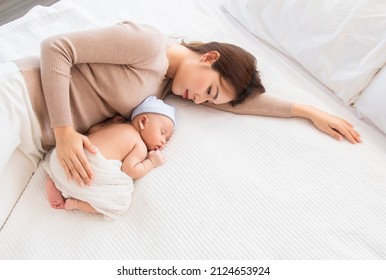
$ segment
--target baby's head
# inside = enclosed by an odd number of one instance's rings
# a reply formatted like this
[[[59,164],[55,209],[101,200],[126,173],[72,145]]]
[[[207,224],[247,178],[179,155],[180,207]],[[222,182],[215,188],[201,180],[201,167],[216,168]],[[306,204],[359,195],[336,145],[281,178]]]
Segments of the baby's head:
[[[151,96],[147,98],[132,111],[131,122],[135,128],[139,131],[141,137],[149,150],[154,150],[163,149],[173,132],[175,124],[175,108],[169,105],[165,104],[162,100],[158,99],[154,96]]]

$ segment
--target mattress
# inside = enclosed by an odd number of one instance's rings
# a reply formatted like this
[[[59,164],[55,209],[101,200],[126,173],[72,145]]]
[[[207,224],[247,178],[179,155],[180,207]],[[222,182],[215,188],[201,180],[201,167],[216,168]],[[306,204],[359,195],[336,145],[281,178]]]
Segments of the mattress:
[[[308,121],[301,119],[287,119],[237,115],[193,104],[176,96],[168,96],[165,101],[175,106],[178,123],[173,136],[164,151],[167,163],[136,181],[132,204],[127,214],[115,221],[108,221],[97,215],[73,211],[55,210],[49,207],[44,188],[46,173],[40,166],[29,180],[0,232],[0,260],[83,260],[87,259],[132,260],[238,260],[259,259],[282,260],[374,260],[386,258],[386,171],[386,136],[372,125],[358,118],[352,108],[347,106],[291,59],[254,37],[224,10],[220,0],[213,1],[193,0],[188,1],[126,0],[109,2],[100,0],[63,0],[49,7],[37,6],[23,17],[0,27],[0,62],[39,52],[39,44],[42,39],[55,33],[103,26],[129,20],[154,25],[170,37],[183,37],[187,40],[220,41],[235,43],[249,50],[256,56],[268,94],[312,105],[341,116],[353,123],[362,134],[363,143],[354,145],[346,141],[338,141],[319,131]],[[14,176],[21,172],[15,168]]]

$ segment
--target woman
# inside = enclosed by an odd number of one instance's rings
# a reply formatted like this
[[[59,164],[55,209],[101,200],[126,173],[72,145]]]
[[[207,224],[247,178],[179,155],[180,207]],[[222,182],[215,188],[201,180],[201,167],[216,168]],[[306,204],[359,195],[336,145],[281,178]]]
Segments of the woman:
[[[199,104],[208,103],[212,107],[237,113],[282,117],[301,117],[311,120],[317,128],[338,139],[345,137],[352,143],[361,142],[359,135],[346,121],[312,107],[293,103],[275,98],[265,94],[256,69],[256,60],[251,54],[233,45],[216,43],[202,44],[173,44],[163,34],[151,27],[130,22],[124,22],[110,27],[60,35],[49,38],[42,43],[40,59],[34,58],[27,58],[16,61],[18,68],[13,65],[8,65],[0,69],[5,84],[3,88],[11,87],[11,91],[19,91],[19,98],[29,110],[28,124],[23,123],[15,130],[14,119],[18,114],[12,109],[5,109],[2,117],[4,129],[12,134],[2,148],[2,169],[13,150],[28,142],[28,149],[24,148],[24,153],[35,156],[56,144],[58,157],[69,179],[74,179],[80,184],[90,184],[94,174],[86,159],[83,147],[94,153],[92,143],[83,134],[93,125],[118,114],[128,118],[135,107],[148,96],[153,95],[164,99],[168,91]],[[29,126],[29,134],[19,137],[19,131],[25,126]],[[13,95],[2,97],[8,103],[12,103]],[[10,82],[8,76],[12,76],[19,87]],[[20,81],[21,74],[26,84]]]

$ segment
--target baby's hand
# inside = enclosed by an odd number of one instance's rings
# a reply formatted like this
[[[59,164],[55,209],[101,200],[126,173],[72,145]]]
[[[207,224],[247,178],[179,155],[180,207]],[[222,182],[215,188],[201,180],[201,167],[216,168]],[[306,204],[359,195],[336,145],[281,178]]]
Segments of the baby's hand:
[[[148,159],[151,160],[155,168],[161,165],[166,161],[161,151],[162,150],[153,150],[148,153]]]

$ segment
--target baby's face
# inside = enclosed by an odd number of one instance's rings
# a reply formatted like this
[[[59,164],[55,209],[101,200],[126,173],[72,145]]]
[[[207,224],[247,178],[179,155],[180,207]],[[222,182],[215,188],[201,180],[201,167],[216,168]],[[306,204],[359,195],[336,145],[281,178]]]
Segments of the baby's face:
[[[162,150],[171,136],[173,132],[174,128],[174,124],[172,120],[165,116],[158,114],[145,114],[148,116],[149,120],[147,124],[141,132],[141,136],[146,145],[149,150]]]

